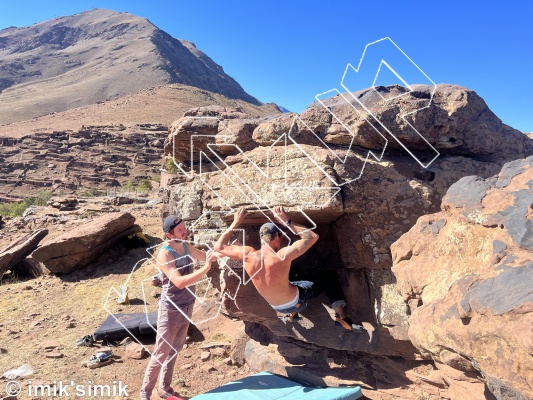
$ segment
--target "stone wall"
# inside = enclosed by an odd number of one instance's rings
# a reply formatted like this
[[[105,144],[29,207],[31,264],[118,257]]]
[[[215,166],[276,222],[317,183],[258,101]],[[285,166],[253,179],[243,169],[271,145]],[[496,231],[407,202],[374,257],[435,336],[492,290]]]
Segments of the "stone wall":
[[[168,133],[168,127],[161,125],[143,124],[138,126],[139,132],[122,132],[126,129],[123,125],[113,126],[84,126],[78,131],[35,132],[17,139],[5,137],[0,139],[0,154],[2,178],[0,182],[0,192],[5,193],[4,200],[11,198],[17,199],[36,194],[44,188],[70,193],[90,188],[103,190],[109,187],[124,185],[128,180],[136,180],[158,176],[160,172],[164,140]]]

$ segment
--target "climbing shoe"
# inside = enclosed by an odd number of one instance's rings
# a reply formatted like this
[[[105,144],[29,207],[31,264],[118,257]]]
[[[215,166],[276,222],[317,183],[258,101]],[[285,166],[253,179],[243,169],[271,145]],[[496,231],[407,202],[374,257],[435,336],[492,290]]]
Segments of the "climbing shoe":
[[[336,312],[335,317],[335,325],[340,328],[342,328],[349,331],[358,332],[364,332],[366,331],[364,327],[360,324],[354,323],[349,317],[341,318]]]
[[[157,392],[160,398],[170,400],[186,400],[177,393],[179,392],[175,392],[171,387],[169,390],[159,389],[161,388],[157,389]]]
[[[92,356],[86,361],[82,363],[82,366],[93,369],[96,368],[106,365],[112,362],[113,353],[110,349],[106,351],[100,351],[96,353],[96,354]]]
[[[300,319],[298,312],[294,312],[286,314],[283,318],[282,318],[284,322],[292,322],[296,320],[296,321]]]
[[[91,335],[87,335],[82,338],[77,339],[76,342],[77,346],[82,346],[91,347],[94,343],[94,337]]]

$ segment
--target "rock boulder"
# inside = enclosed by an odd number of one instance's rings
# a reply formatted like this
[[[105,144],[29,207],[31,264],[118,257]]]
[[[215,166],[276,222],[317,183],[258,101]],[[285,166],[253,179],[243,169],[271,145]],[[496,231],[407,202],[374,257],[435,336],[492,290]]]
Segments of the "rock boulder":
[[[21,237],[4,249],[0,250],[0,276],[6,271],[10,269],[34,251],[37,247],[39,243],[48,233],[48,229],[39,229]]]
[[[82,267],[94,261],[107,249],[115,244],[122,238],[141,231],[140,227],[134,224],[136,218],[126,212],[108,214],[93,220],[74,229],[58,237],[42,243],[31,255],[34,260],[42,264],[52,273],[66,273]]]
[[[397,286],[410,309],[408,337],[425,357],[433,360],[449,381],[465,394],[469,392],[468,383],[484,382],[497,399],[524,399],[533,397],[533,242],[533,156],[505,164],[498,175],[487,179],[476,176],[465,177],[450,187],[442,202],[442,212],[421,217],[415,226],[392,245],[393,271],[398,280]],[[485,398],[478,390],[478,398]]]
[[[413,346],[408,335],[410,304],[397,290],[397,279],[391,270],[393,262],[390,246],[413,227],[421,216],[437,212],[450,186],[466,176],[477,175],[479,182],[498,173],[504,163],[533,153],[533,139],[501,123],[477,94],[465,88],[451,85],[438,85],[434,95],[431,88],[418,85],[412,92],[396,87],[370,89],[355,93],[355,97],[363,100],[367,111],[345,97],[330,98],[321,104],[314,103],[301,115],[290,114],[260,119],[227,119],[211,116],[207,118],[201,109],[175,122],[167,139],[166,153],[183,164],[179,179],[169,186],[165,213],[181,215],[188,222],[195,242],[211,246],[231,221],[235,207],[246,206],[250,215],[232,239],[258,248],[258,227],[272,216],[270,207],[282,204],[292,220],[314,227],[321,237],[312,252],[319,255],[310,260],[315,268],[330,269],[336,273],[346,298],[348,314],[366,324],[369,333],[357,338],[335,331],[332,313],[324,297],[312,301],[299,324],[285,324],[257,293],[240,266],[225,270],[220,280],[220,291],[225,294],[224,312],[268,328],[277,339],[285,338],[312,346],[366,354],[372,357],[399,357],[414,363],[430,356]],[[485,184],[473,182],[468,191],[460,190],[453,196],[480,198]],[[519,230],[529,229],[512,213],[508,216]],[[376,118],[390,129],[388,133],[376,122]],[[441,222],[437,222],[430,228],[438,231]],[[483,393],[485,383],[476,378]],[[383,101],[384,93],[393,97]]]

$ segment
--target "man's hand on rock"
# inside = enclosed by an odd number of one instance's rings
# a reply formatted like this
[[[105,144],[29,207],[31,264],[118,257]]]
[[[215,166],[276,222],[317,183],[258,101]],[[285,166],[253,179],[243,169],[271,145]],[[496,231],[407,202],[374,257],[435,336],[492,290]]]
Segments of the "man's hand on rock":
[[[234,228],[240,225],[244,220],[246,216],[246,211],[244,207],[240,207],[234,215],[234,220],[232,225]]]
[[[284,208],[281,206],[277,206],[273,208],[273,213],[275,218],[285,226],[289,219],[288,218],[285,213]]]

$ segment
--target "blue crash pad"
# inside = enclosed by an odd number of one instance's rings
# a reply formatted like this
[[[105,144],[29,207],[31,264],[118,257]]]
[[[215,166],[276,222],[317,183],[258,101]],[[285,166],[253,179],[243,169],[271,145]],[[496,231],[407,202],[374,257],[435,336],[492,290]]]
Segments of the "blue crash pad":
[[[309,387],[280,376],[267,372],[261,372],[261,373],[243,378],[236,381],[230,382],[210,391],[192,398],[189,400],[233,400],[237,399],[242,400],[272,400],[283,399],[298,400],[302,399],[309,400],[355,400],[362,396],[360,387],[324,388]]]

